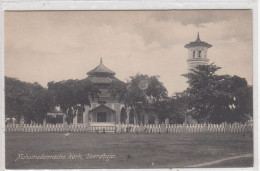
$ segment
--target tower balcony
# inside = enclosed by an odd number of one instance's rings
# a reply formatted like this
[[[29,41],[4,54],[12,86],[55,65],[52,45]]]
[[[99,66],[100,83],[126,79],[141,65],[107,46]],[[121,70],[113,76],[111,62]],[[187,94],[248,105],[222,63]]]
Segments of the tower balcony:
[[[192,62],[190,63],[194,62],[198,62],[207,63],[209,62],[209,59],[207,58],[190,58],[186,60],[188,61],[186,62]]]

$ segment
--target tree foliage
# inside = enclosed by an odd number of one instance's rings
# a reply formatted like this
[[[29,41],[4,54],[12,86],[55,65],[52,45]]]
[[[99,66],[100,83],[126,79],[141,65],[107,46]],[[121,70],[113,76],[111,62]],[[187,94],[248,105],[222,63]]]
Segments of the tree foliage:
[[[69,125],[71,123],[73,118],[79,113],[77,112],[84,112],[85,106],[86,105],[90,106],[90,98],[95,99],[93,98],[98,98],[98,94],[100,93],[99,89],[90,81],[86,79],[80,80],[73,80],[71,79],[69,80],[57,82],[49,82],[48,84],[48,88],[50,95],[51,93],[53,107],[54,106],[59,106],[61,109],[66,115],[66,119]]]
[[[184,91],[180,93],[175,93],[175,96],[171,97],[170,100],[169,104],[170,108],[170,112],[169,117],[170,123],[175,123],[180,124],[184,123],[185,118],[189,113],[188,108],[189,100],[190,100],[187,95],[187,93],[188,92]]]
[[[127,115],[126,112],[129,108],[130,114],[130,122],[133,122],[133,118],[136,118],[137,123],[144,123],[144,118],[145,114],[150,115],[150,118],[157,118],[161,123],[168,117],[171,123],[183,123],[186,114],[190,114],[196,120],[201,123],[219,123],[226,122],[230,123],[237,122],[246,122],[249,118],[253,116],[253,87],[248,85],[246,79],[235,76],[216,74],[221,68],[213,64],[208,65],[200,65],[194,70],[184,75],[188,80],[189,87],[185,91],[178,93],[173,97],[168,97],[168,93],[162,82],[159,81],[159,76],[150,76],[142,74],[138,74],[131,76],[128,82],[124,83],[118,80],[113,80],[108,89],[112,96],[125,104],[125,106],[121,111],[121,122],[124,123]],[[62,111],[66,114],[67,122],[71,123],[75,115],[84,113],[85,105],[90,105],[91,98],[98,98],[100,91],[96,86],[87,79],[79,80],[69,80],[57,82],[48,82],[48,89],[44,88],[37,83],[26,83],[14,78],[5,77],[5,105],[6,117],[15,117],[19,120],[22,115],[25,117],[26,122],[34,121],[40,123],[46,117],[46,113],[56,106],[60,107]]]
[[[160,76],[150,76],[142,74],[138,74],[130,77],[130,80],[126,83],[122,83],[117,81],[113,82],[109,88],[109,91],[114,98],[116,97],[123,101],[126,107],[129,107],[132,112],[137,120],[138,123],[144,122],[144,112],[149,113],[150,109],[155,107],[155,103],[159,107],[163,100],[167,98],[167,90],[164,86],[163,83],[158,80]],[[157,108],[157,111],[159,111],[159,108]]]
[[[193,118],[200,122],[220,123],[225,122],[233,123],[234,122],[244,122],[250,114],[252,116],[252,88],[248,85],[246,80],[237,76],[223,75],[217,75],[216,72],[221,68],[213,64],[208,65],[200,65],[194,70],[189,73],[184,75],[188,79],[189,87],[186,91],[187,93],[187,97],[189,100],[188,104],[188,108],[191,112]]]
[[[50,106],[49,99],[49,95],[47,89],[42,87],[42,86],[37,83],[28,83],[20,81],[18,79],[7,77],[5,77],[5,111],[6,117],[14,117],[20,120],[22,115],[23,117],[24,115],[25,122],[29,123],[31,120],[37,122],[35,123],[40,123],[46,116],[47,111],[49,111]]]

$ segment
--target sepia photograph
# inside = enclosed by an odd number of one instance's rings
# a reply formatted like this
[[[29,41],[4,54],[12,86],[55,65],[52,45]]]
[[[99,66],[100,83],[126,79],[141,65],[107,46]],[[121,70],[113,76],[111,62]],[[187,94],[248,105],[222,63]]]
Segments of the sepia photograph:
[[[4,11],[4,88],[5,110],[4,117],[5,133],[5,169],[115,169],[202,168],[253,168],[256,164],[254,155],[253,78],[253,15],[251,9],[214,9],[187,9],[183,10],[118,10],[108,11],[104,10],[82,11]]]

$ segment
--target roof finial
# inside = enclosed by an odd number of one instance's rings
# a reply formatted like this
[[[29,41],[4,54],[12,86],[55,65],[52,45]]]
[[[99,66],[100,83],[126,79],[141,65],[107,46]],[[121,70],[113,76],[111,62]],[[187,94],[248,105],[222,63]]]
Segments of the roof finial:
[[[100,58],[100,63],[102,63],[102,58]]]
[[[198,42],[201,42],[199,34],[199,31],[198,33],[196,41]]]

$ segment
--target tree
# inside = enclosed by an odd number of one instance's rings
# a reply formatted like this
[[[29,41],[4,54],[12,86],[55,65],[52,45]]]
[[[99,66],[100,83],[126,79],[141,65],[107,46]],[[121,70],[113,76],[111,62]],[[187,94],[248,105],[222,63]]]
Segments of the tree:
[[[130,110],[137,120],[138,124],[143,123],[144,123],[144,115],[150,111],[151,111],[151,107],[153,107],[156,105],[151,105],[151,103],[155,104],[158,103],[158,105],[166,98],[168,97],[166,88],[162,85],[164,84],[159,81],[159,76],[150,76],[142,74],[138,74],[130,77],[130,82],[129,80],[127,84],[120,82],[116,81],[111,84],[109,88],[109,91],[114,98],[117,97],[119,100],[124,101],[125,106],[130,108]]]
[[[42,123],[44,118],[46,118],[46,115],[50,108],[51,103],[50,105],[48,90],[37,83],[33,83],[35,84],[31,85],[30,92],[30,101],[31,107],[27,112],[32,114],[30,118],[32,120],[36,122],[37,123]]]
[[[24,91],[25,88],[25,84],[18,80],[14,78],[5,77],[5,116],[8,117],[15,117],[19,119],[20,121],[21,115],[22,115],[24,111],[23,106],[25,98]]]
[[[159,123],[163,123],[167,117],[168,118],[169,118],[171,114],[171,110],[172,104],[170,99],[168,97],[167,99],[165,98],[166,99],[156,101],[156,102],[150,104],[150,111],[147,112],[153,114],[154,113],[156,118],[158,119]]]
[[[80,80],[73,80],[71,79],[69,80],[57,82],[49,82],[48,85],[48,89],[53,99],[53,106],[60,106],[61,110],[66,114],[66,119],[68,124],[70,124],[75,116],[79,113],[77,112],[81,112],[83,113],[85,109],[85,105],[91,106],[90,105],[90,98],[95,99],[93,98],[98,98],[98,94],[100,93],[99,89],[90,81],[86,79]]]
[[[253,87],[248,85],[246,80],[237,76],[233,76],[231,79],[231,83],[230,88],[232,90],[231,95],[231,100],[229,106],[231,108],[232,114],[230,118],[229,119],[230,122],[244,122],[248,121],[250,117],[253,117]]]
[[[197,66],[195,70],[191,70],[191,72],[184,75],[188,79],[189,87],[186,91],[189,100],[188,107],[189,111],[192,113],[192,117],[198,121],[203,123],[207,122],[214,123],[218,123],[227,122],[231,123],[236,122],[243,122],[246,118],[252,111],[252,104],[249,103],[252,102],[252,95],[250,92],[250,87],[245,79],[237,76],[223,75],[217,75],[216,72],[221,68],[213,64],[208,65],[201,65]]]
[[[14,117],[20,120],[23,115],[26,123],[30,122],[32,120],[36,122],[37,123],[41,123],[46,114],[50,107],[50,103],[49,102],[47,89],[42,87],[42,86],[37,83],[29,83],[23,82],[15,78],[5,77],[5,109],[6,117]]]
[[[189,99],[186,91],[184,91],[180,93],[175,93],[175,96],[171,97],[169,103],[170,112],[168,117],[169,117],[170,124],[171,123],[180,124],[184,123],[185,117],[187,117],[189,114],[188,109]]]
[[[113,98],[116,98],[120,101],[118,102],[122,102],[125,101],[127,92],[127,85],[129,85],[121,81],[117,80],[113,80],[109,87],[108,86],[108,90]]]

